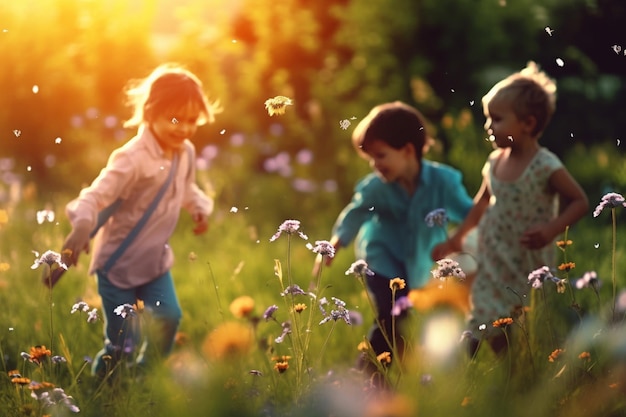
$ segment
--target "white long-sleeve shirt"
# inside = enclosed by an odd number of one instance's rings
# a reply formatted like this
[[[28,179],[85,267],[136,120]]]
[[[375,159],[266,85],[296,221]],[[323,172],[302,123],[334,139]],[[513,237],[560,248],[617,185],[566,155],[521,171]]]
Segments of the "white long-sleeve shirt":
[[[111,154],[107,164],[90,186],[83,189],[77,198],[67,204],[66,213],[73,226],[86,221],[95,228],[98,212],[120,198],[124,201],[99,231],[94,240],[90,274],[103,267],[111,255],[116,250],[140,219],[168,177],[172,161],[164,156],[163,152],[149,128],[141,126],[137,135]],[[213,201],[195,183],[195,149],[192,143],[186,140],[178,153],[179,162],[177,171],[157,207],[132,243],[107,273],[108,279],[119,288],[130,288],[142,285],[160,276],[172,267],[174,257],[168,241],[176,226],[181,208],[185,208],[192,215],[199,213],[210,215],[213,210]]]

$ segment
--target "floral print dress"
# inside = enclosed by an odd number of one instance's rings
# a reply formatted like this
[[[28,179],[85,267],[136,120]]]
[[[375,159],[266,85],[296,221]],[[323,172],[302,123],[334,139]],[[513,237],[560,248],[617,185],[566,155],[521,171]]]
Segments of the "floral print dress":
[[[544,148],[540,148],[521,175],[515,181],[502,181],[494,176],[494,169],[503,150],[492,151],[482,170],[491,198],[489,204],[478,225],[478,266],[476,278],[472,287],[470,321],[471,329],[475,330],[484,323],[489,330],[493,321],[503,317],[508,317],[529,298],[528,274],[539,267],[546,265],[550,266],[555,255],[554,245],[549,244],[538,250],[530,250],[522,246],[519,241],[525,230],[532,226],[548,222],[557,215],[558,202],[556,193],[549,191],[548,182],[551,174],[563,166],[556,155]]]

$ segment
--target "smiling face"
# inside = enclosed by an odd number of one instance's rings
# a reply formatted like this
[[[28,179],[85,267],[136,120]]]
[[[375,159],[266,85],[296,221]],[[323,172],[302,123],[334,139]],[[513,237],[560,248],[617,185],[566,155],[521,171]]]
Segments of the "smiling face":
[[[387,182],[398,182],[404,179],[412,180],[415,178],[408,178],[413,176],[417,162],[414,149],[412,144],[407,144],[403,147],[399,149],[395,149],[383,141],[373,139],[368,145],[366,152],[371,166],[377,173],[381,177]]]
[[[529,137],[529,122],[519,118],[514,111],[510,101],[505,98],[495,97],[488,103],[485,114],[486,118],[485,129],[489,136],[489,140],[499,148],[513,147],[516,141],[522,141]]]
[[[169,153],[180,148],[185,139],[191,139],[196,132],[198,121],[201,115],[200,109],[192,103],[186,106],[177,110],[165,112],[154,116],[151,120],[148,120],[148,125],[164,152]]]

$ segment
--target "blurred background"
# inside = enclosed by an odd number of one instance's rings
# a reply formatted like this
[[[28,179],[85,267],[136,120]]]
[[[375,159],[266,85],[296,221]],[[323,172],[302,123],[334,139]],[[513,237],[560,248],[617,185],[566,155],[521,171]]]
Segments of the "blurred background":
[[[25,0],[0,4],[0,183],[0,207],[29,198],[58,211],[99,173],[111,151],[136,133],[121,126],[130,115],[122,93],[127,80],[146,76],[157,64],[174,61],[184,65],[203,79],[207,93],[225,108],[214,124],[200,128],[195,139],[198,154],[199,179],[204,187],[215,192],[220,210],[246,210],[255,224],[268,224],[268,236],[286,218],[295,218],[328,232],[338,211],[346,204],[358,179],[370,170],[349,143],[352,129],[374,104],[400,99],[417,107],[427,116],[436,145],[427,156],[462,169],[469,192],[474,194],[480,183],[480,170],[491,147],[485,140],[480,99],[494,83],[534,59],[558,84],[557,112],[541,142],[558,154],[588,193],[592,204],[606,191],[624,192],[626,165],[623,161],[626,133],[626,3],[622,0],[93,0]],[[294,99],[285,115],[270,117],[264,107],[265,100],[280,94]]]

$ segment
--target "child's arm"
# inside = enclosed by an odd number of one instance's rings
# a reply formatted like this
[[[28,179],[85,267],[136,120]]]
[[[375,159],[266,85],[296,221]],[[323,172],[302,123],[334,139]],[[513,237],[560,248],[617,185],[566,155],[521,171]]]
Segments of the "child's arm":
[[[461,251],[465,237],[470,230],[477,226],[484,212],[489,204],[490,192],[484,179],[481,187],[474,198],[474,204],[465,219],[459,226],[454,234],[446,241],[434,247],[431,256],[434,261],[445,258],[448,254]]]
[[[544,247],[552,241],[569,226],[574,224],[587,213],[589,206],[588,199],[581,187],[565,168],[561,168],[554,172],[549,179],[549,186],[558,194],[560,201],[560,208],[558,216],[548,223],[540,225],[536,225],[526,230],[520,239],[520,243],[524,246],[530,249],[538,249]]]

